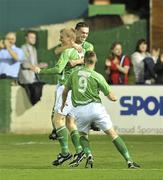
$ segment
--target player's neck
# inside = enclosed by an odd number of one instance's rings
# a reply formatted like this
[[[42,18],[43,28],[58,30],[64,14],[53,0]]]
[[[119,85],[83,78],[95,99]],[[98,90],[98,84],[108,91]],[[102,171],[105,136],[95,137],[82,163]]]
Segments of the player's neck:
[[[95,66],[94,64],[90,65],[91,64],[87,65],[89,64],[84,65],[89,69],[92,70],[94,70]]]
[[[78,45],[81,45],[85,42],[81,42],[81,41],[77,39],[76,42]]]

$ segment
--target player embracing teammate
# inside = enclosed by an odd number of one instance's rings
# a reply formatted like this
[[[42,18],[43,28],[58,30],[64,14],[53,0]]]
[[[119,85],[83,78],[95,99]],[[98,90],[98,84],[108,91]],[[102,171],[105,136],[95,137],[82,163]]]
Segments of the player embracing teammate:
[[[69,165],[73,167],[78,166],[86,155],[86,163],[85,167],[93,167],[93,158],[91,150],[89,145],[88,134],[91,124],[94,123],[98,125],[106,134],[111,136],[114,144],[118,150],[122,155],[128,164],[128,168],[139,168],[140,166],[133,161],[124,142],[123,141],[114,130],[110,117],[107,113],[104,107],[101,103],[101,100],[99,96],[99,91],[102,91],[111,101],[115,101],[118,99],[116,97],[102,75],[94,71],[94,68],[97,60],[96,55],[93,51],[93,46],[89,43],[85,41],[87,37],[89,32],[89,28],[87,24],[83,22],[81,22],[76,25],[76,32],[72,29],[62,29],[60,36],[61,43],[65,44],[55,50],[61,54],[55,67],[49,69],[45,69],[40,72],[45,73],[60,74],[60,78],[56,90],[56,95],[54,109],[53,122],[55,130],[54,134],[56,133],[58,139],[61,147],[61,151],[58,155],[56,160],[53,161],[53,165],[57,166],[72,158],[72,155],[69,150],[68,145],[68,129],[70,133],[71,139],[75,148],[76,152],[74,159]]]

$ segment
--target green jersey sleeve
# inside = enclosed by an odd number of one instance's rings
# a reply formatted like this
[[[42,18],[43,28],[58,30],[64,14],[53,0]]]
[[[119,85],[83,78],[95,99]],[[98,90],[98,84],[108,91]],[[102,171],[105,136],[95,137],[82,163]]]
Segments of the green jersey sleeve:
[[[86,52],[89,51],[93,51],[94,49],[93,45],[91,43],[84,41],[86,42],[84,42],[82,47],[84,48]]]
[[[63,71],[69,60],[69,49],[66,49],[60,56],[59,60],[58,61],[55,66],[56,67],[41,70],[41,73],[50,74],[59,74]]]
[[[103,92],[105,96],[107,96],[111,90],[111,88],[106,81],[104,77],[100,74],[99,75],[98,81],[99,85],[99,89]]]

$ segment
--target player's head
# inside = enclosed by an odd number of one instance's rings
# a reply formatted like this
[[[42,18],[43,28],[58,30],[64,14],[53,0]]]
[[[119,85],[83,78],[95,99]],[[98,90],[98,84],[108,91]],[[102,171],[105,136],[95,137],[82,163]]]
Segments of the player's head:
[[[84,63],[87,65],[95,65],[97,61],[97,57],[95,52],[93,51],[87,51],[85,54],[84,59]]]
[[[71,43],[76,41],[76,35],[75,30],[71,28],[72,29],[65,29],[67,28],[63,29],[60,31],[60,42],[65,45],[70,44],[71,44]]]
[[[76,32],[76,39],[77,43],[84,43],[82,42],[86,41],[87,38],[89,33],[89,26],[84,22],[80,22],[78,23],[77,23],[75,28]]]
[[[5,39],[11,44],[9,45],[14,45],[16,42],[16,34],[14,32],[10,32],[6,34]]]
[[[122,44],[119,42],[114,42],[111,47],[111,50],[113,57],[116,56],[120,57],[122,54]]]
[[[31,30],[28,30],[25,37],[27,43],[33,45],[37,44],[36,43],[36,32]]]

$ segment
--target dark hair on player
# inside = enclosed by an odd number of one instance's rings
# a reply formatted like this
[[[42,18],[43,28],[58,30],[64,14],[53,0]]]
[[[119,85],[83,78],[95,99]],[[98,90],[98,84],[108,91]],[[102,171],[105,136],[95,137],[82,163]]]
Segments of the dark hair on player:
[[[77,22],[75,29],[78,30],[83,27],[85,27],[89,28],[88,24],[84,22],[79,22],[78,24]]]
[[[97,62],[97,59],[93,57],[96,57],[96,53],[93,51],[87,51],[85,54],[84,58],[84,62],[87,64],[93,64]]]

